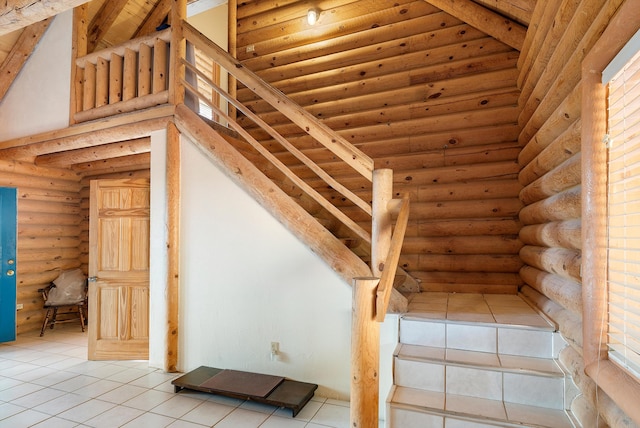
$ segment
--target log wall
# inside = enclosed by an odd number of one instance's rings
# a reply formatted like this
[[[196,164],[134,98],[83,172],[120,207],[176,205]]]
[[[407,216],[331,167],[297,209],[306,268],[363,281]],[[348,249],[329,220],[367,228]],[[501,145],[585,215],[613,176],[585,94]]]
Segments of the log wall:
[[[523,51],[518,61],[521,112],[518,121],[521,131],[518,137],[522,150],[518,157],[520,168],[518,179],[523,188],[519,196],[523,206],[519,218],[523,226],[518,235],[524,246],[518,252],[525,265],[520,270],[520,275],[525,284],[521,291],[544,312],[558,324],[561,332],[571,346],[561,354],[561,360],[572,374],[582,394],[572,405],[573,413],[582,419],[583,426],[602,426],[603,421],[612,426],[634,426],[632,421],[619,410],[613,401],[597,388],[591,379],[585,376],[581,355],[583,347],[582,327],[581,250],[581,92],[581,62],[605,29],[622,0],[564,0],[556,2],[537,1]]]
[[[422,0],[392,0],[368,1],[334,0],[322,3],[318,24],[310,28],[306,21],[307,1],[237,1],[236,53],[239,60],[375,160],[376,168],[394,168],[394,194],[409,193],[411,200],[410,222],[400,264],[421,282],[422,290],[515,293],[522,281],[517,273],[521,267],[518,213],[520,209],[517,155],[521,149],[518,140],[518,51]],[[366,181],[337,162],[334,156],[239,84],[237,88],[238,98],[349,189],[368,189]],[[303,178],[367,229],[370,218],[344,201],[281,148],[262,131],[254,128],[253,135]],[[371,200],[370,190],[355,191],[366,200]],[[241,116],[239,120],[251,128],[250,120]],[[549,188],[543,183],[539,192]]]
[[[17,188],[18,201],[17,208],[18,212],[17,267],[17,303],[24,306],[17,313],[17,334],[40,329],[44,316],[42,295],[36,290],[44,287],[57,277],[61,270],[80,267],[80,243],[80,177],[72,171],[55,168],[39,167],[28,163],[2,160],[0,164],[0,186]]]

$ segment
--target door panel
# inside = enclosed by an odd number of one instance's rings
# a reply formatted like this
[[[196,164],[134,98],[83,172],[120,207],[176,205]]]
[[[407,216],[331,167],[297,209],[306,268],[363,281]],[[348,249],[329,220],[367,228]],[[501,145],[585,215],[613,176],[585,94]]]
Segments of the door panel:
[[[149,313],[149,235],[150,194],[149,179],[128,179],[124,180],[97,180],[91,182],[90,224],[89,295],[89,359],[148,359]]]
[[[15,188],[0,188],[0,279],[0,342],[12,341],[16,339],[16,275],[17,267],[16,258],[17,214],[17,193]]]

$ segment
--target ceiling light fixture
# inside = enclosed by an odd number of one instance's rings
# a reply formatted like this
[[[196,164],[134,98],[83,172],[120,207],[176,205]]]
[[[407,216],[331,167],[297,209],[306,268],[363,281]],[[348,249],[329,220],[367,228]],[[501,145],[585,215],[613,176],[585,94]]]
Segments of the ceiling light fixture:
[[[308,10],[307,15],[307,20],[308,24],[312,26],[317,22],[318,16],[319,14],[317,10],[313,8],[312,8]]]

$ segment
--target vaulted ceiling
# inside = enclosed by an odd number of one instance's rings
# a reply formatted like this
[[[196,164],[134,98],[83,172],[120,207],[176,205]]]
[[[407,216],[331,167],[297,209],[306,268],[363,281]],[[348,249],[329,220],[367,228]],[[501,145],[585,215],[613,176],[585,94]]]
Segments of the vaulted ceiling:
[[[0,3],[0,101],[50,23],[50,18],[63,11],[87,2],[89,23],[88,48],[92,51],[119,44],[126,40],[153,32],[165,19],[172,3],[170,0],[73,0],[6,0]],[[504,18],[510,20],[526,29],[531,19],[536,0],[435,0],[429,2],[454,16],[461,11],[460,7],[477,6],[493,11],[497,19]],[[238,1],[239,7],[252,6],[268,10],[276,5],[280,7],[288,1],[273,2],[258,0]],[[325,10],[330,9],[330,1],[309,0],[309,5],[318,5]],[[226,0],[189,0],[189,3],[204,3],[219,4]]]

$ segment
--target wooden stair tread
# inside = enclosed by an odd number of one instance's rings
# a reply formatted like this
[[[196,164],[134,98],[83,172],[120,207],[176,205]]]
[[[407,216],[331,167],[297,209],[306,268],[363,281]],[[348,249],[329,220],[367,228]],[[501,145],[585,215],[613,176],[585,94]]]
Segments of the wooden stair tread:
[[[292,409],[294,418],[313,396],[317,388],[316,384],[295,381],[276,376],[222,369],[204,366],[199,367],[172,381],[176,393],[184,389],[188,389],[268,404]]]

